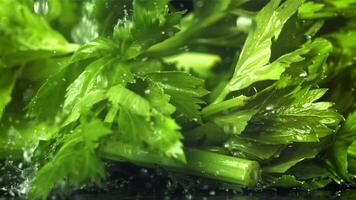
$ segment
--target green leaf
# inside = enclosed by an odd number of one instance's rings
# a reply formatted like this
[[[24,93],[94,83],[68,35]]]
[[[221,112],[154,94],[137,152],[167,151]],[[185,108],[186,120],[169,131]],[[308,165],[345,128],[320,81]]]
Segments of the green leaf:
[[[39,60],[33,61],[25,64],[23,68],[21,70],[20,77],[21,79],[25,79],[34,82],[38,81],[40,82],[44,81],[50,77],[54,74],[58,73],[65,65],[62,63],[67,61],[61,58],[55,59],[57,58],[45,58]]]
[[[263,144],[244,139],[245,138],[239,137],[231,137],[229,140],[224,143],[224,147],[228,149],[233,155],[242,152],[248,156],[251,159],[265,160],[270,159],[276,157],[278,157],[280,152],[283,148],[283,146],[281,145],[271,145]]]
[[[353,11],[356,9],[356,5],[355,0],[323,0],[317,2],[309,1],[303,4],[299,9],[299,15],[304,19],[308,19],[331,18],[341,16],[347,17],[351,17],[356,16],[355,12]]]
[[[331,52],[332,52],[333,48],[332,44],[328,41],[322,38],[318,38],[313,41],[306,42],[302,47],[294,51],[279,58],[283,62],[287,62],[290,66],[284,72],[279,79],[276,84],[278,88],[289,87],[287,86],[297,85],[308,82],[316,82],[321,81],[325,78],[326,72],[325,66],[325,62]]]
[[[3,114],[7,105],[8,104],[9,104],[12,98],[12,92],[15,85],[16,79],[16,73],[13,71],[15,70],[7,69],[0,69],[0,121],[1,121]]]
[[[227,87],[228,91],[234,91],[243,89],[249,86],[256,81],[267,80],[275,80],[279,78],[280,74],[284,71],[284,67],[279,67],[268,65],[271,55],[272,38],[277,38],[287,20],[297,11],[298,7],[302,4],[303,0],[289,0],[280,5],[280,0],[272,0],[258,13],[255,19],[256,27],[249,34],[244,45],[235,68],[234,74]]]
[[[31,185],[30,192],[30,196],[33,198],[39,198],[46,199],[50,191],[63,181],[67,181],[71,186],[78,187],[87,181],[100,179],[105,177],[105,168],[104,164],[97,156],[95,151],[98,148],[100,139],[110,134],[111,130],[106,127],[100,120],[94,120],[76,128],[73,133],[66,138],[63,144],[50,162],[43,166],[37,173]]]
[[[238,135],[242,133],[250,120],[257,112],[257,110],[243,110],[224,115],[220,115],[212,119],[212,121],[223,129],[226,134]]]
[[[294,166],[298,163],[307,159],[311,159],[315,157],[322,149],[324,144],[321,142],[317,142],[315,143],[296,143],[290,146],[286,147],[279,157],[275,159],[269,164],[265,167],[263,169],[264,172],[273,173],[284,173],[289,169]]]
[[[177,30],[174,26],[178,24],[181,17],[181,13],[177,12],[170,11],[168,5],[168,0],[155,0],[149,1],[133,0],[133,11],[132,16],[126,16],[121,20],[119,22],[116,26],[113,34],[115,39],[122,43],[121,44],[123,48],[128,45],[135,49],[136,53],[131,54],[133,55],[137,54],[141,49],[145,49],[156,43],[161,41],[167,38],[169,32],[173,33]],[[127,49],[123,50],[127,52]]]
[[[220,20],[229,13],[225,11],[227,11],[231,4],[231,0],[208,1],[204,1],[198,0],[200,1],[194,1],[195,4],[194,15],[195,18],[185,27],[181,29],[178,33],[164,41],[154,45],[148,49],[147,54],[150,55],[168,55],[185,45],[195,37],[205,30],[208,27],[212,25]]]
[[[66,126],[73,122],[77,121],[80,117],[80,116],[84,115],[84,116],[89,114],[92,112],[91,110],[94,105],[106,99],[106,92],[103,90],[96,89],[91,91],[90,91],[84,96],[77,100],[76,101],[70,113],[65,119],[65,121],[61,124],[61,128],[62,127]]]
[[[272,43],[272,51],[271,60],[275,60],[279,57],[287,53],[291,52],[300,47],[305,43],[307,44],[310,43],[311,39],[316,36],[316,35],[324,25],[324,21],[320,20],[315,21],[309,20],[311,21],[301,21],[296,13],[285,23],[282,29],[281,33],[280,33],[278,38]],[[315,39],[320,39],[319,37]],[[293,42],[289,41],[293,40]]]
[[[204,82],[200,79],[183,72],[155,72],[144,75],[149,79],[153,81],[163,88],[165,93],[170,96],[170,103],[176,107],[177,114],[183,116],[188,119],[195,119],[195,121],[201,121],[200,114],[201,105],[205,102],[200,98],[208,93],[203,87]]]
[[[48,83],[42,86],[39,92],[32,101],[30,107],[33,114],[41,115],[43,104],[51,102],[54,104],[50,113],[46,110],[43,114],[45,115],[52,114],[57,117],[57,121],[62,123],[62,127],[74,122],[79,118],[81,114],[90,113],[92,106],[105,99],[106,99],[105,90],[111,86],[120,83],[125,84],[134,80],[133,76],[125,66],[108,57],[104,57],[90,63],[83,71],[80,70],[82,66],[72,66],[77,69],[68,69],[73,65],[66,66],[62,75],[61,73],[57,74],[58,78],[56,77],[49,79]],[[44,98],[51,94],[52,90],[62,91],[62,92],[66,91],[65,96],[62,93],[58,95],[57,99],[50,100]],[[70,76],[77,74],[77,77],[72,77]],[[59,82],[56,80],[62,78]]]
[[[165,62],[171,64],[175,64],[177,68],[177,69],[182,70],[187,72],[191,71],[195,72],[201,76],[204,77],[208,77],[211,73],[211,68],[217,63],[221,61],[221,59],[218,55],[214,54],[203,53],[193,52],[187,52],[179,54],[163,58]]]
[[[348,166],[347,170],[349,174],[355,175],[356,173],[356,144],[355,139],[349,147],[348,146],[347,155],[348,153],[347,162],[347,168]]]
[[[296,176],[298,179],[303,180],[313,179],[320,178],[325,178],[330,177],[331,174],[330,173],[327,168],[325,168],[324,162],[317,159],[313,159],[309,160],[306,160],[299,163],[289,169],[287,173]]]
[[[348,172],[348,150],[351,145],[356,138],[356,112],[352,113],[349,116],[338,131],[334,136],[334,141],[332,145],[328,148],[325,154],[326,158],[326,162],[330,170],[336,175],[339,180],[350,181],[350,176]]]
[[[184,134],[184,143],[190,146],[219,146],[224,143],[227,139],[229,139],[230,134],[225,134],[224,130],[213,122],[207,122],[191,130],[183,132]]]
[[[304,183],[300,181],[297,180],[296,177],[295,177],[291,175],[281,175],[283,176],[276,177],[271,180],[273,180],[269,185],[269,187],[284,188],[299,187],[303,185]]]
[[[65,97],[66,90],[69,85],[75,80],[84,69],[84,65],[80,63],[76,63],[74,64],[65,66],[62,70],[55,74],[46,81],[39,89],[36,94],[32,99],[29,105],[29,112],[30,116],[36,119],[46,121],[53,121],[55,117],[62,109],[62,107]]]
[[[320,178],[305,180],[298,180],[295,176],[291,175],[282,175],[280,176],[275,176],[269,177],[268,183],[267,184],[267,188],[297,188],[303,190],[309,191],[322,188],[329,184],[332,180],[328,178]]]
[[[0,23],[0,63],[4,64],[8,67],[10,67],[40,58],[69,53],[77,49],[77,45],[69,44],[64,37],[50,27],[44,18],[32,12],[32,11],[25,1],[10,0],[1,0],[0,17],[2,19]]]
[[[119,114],[118,122],[119,128],[119,133],[117,137],[124,142],[132,144],[136,144],[144,148],[148,147],[149,149],[154,150],[167,156],[183,161],[185,160],[181,141],[182,137],[179,131],[180,127],[176,123],[169,115],[171,113],[161,113],[159,109],[155,109],[156,100],[148,98],[147,99],[126,88],[121,85],[118,85],[111,88],[108,92],[108,98],[113,107],[112,109],[118,110]],[[161,106],[169,106],[164,104]],[[168,101],[163,103],[168,104]]]
[[[272,144],[286,144],[294,142],[318,142],[319,139],[331,134],[334,133],[334,129],[338,124],[342,118],[335,110],[331,109],[332,103],[328,102],[315,102],[325,94],[326,90],[322,89],[297,88],[292,91],[289,89],[279,90],[266,94],[266,96],[262,95],[255,100],[251,102],[249,106],[258,105],[256,106],[261,106],[259,111],[251,121],[243,133],[243,136],[257,141],[261,143]],[[260,98],[263,103],[258,100]]]
[[[95,40],[85,44],[81,46],[80,47],[77,51],[75,51],[73,56],[71,57],[70,62],[73,63],[80,61],[81,61],[92,58],[98,58],[110,55],[114,53],[117,47],[115,43],[111,40],[103,38],[99,38]]]
[[[90,91],[94,89],[101,89],[107,87],[107,82],[106,77],[100,77],[101,73],[105,66],[112,62],[110,58],[105,57],[95,61],[86,67],[86,69],[67,87],[63,109],[65,113],[71,113],[76,100],[77,101],[82,98]]]
[[[328,78],[336,76],[340,74],[346,70],[352,68],[356,61],[355,59],[356,55],[355,50],[356,52],[356,23],[352,21],[348,23],[338,31],[329,33],[330,34],[325,35],[325,38],[331,41],[334,47],[334,51],[332,53],[332,59],[329,60],[327,68],[328,72]]]
[[[163,114],[167,116],[169,116],[174,113],[176,109],[173,105],[169,103],[171,98],[170,96],[164,93],[164,89],[158,84],[154,82],[149,82],[148,90],[147,88],[145,91],[146,99],[149,100],[149,101],[154,108]]]
[[[240,109],[244,107],[249,99],[250,98],[243,95],[242,95],[217,103],[211,104],[203,108],[202,113],[203,117],[208,118],[222,112],[226,112],[227,110],[236,109]]]
[[[109,81],[116,85],[119,79],[123,78],[120,75],[126,74],[128,76],[119,81],[131,79],[132,77],[127,70],[123,70],[123,66],[116,66],[117,63],[111,60],[110,54],[114,51],[115,47],[111,40],[100,39],[82,46],[74,54],[70,59],[60,65],[61,69],[56,73],[52,74],[40,88],[31,101],[29,107],[29,115],[39,120],[50,121],[54,121],[55,117],[59,115],[64,110],[66,114],[70,113],[78,98],[83,96],[89,90],[99,86],[104,87]],[[63,110],[64,101],[66,105]]]

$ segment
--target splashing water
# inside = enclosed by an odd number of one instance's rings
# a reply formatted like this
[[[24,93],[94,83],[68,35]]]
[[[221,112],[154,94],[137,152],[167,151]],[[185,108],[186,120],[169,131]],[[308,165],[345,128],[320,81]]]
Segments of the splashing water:
[[[83,15],[78,25],[73,29],[72,34],[71,34],[74,41],[81,44],[87,43],[95,39],[99,36],[98,30],[98,26],[97,24],[91,15],[92,11],[93,13],[94,6],[92,3],[88,2],[84,5]]]

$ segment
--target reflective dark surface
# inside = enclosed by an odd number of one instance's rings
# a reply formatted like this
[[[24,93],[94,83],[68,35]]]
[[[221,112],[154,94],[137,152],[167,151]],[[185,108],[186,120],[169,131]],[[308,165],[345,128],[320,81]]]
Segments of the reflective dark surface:
[[[167,199],[165,200],[173,199],[171,200],[180,199],[199,199],[216,200],[220,199],[239,200],[255,200],[259,199],[278,200],[307,200],[314,199],[318,200],[331,199],[345,199],[349,200],[356,199],[356,190],[350,190],[345,190],[334,193],[335,192],[328,191],[322,190],[324,191],[302,192],[292,191],[286,192],[282,194],[278,192],[254,192],[246,194],[217,194],[213,195],[209,194],[202,194],[172,195],[158,195],[150,194],[142,195],[144,194],[131,195],[127,195],[120,193],[111,192],[107,193],[95,194],[76,194],[69,199],[78,200],[90,200],[103,199],[107,200],[120,199]]]

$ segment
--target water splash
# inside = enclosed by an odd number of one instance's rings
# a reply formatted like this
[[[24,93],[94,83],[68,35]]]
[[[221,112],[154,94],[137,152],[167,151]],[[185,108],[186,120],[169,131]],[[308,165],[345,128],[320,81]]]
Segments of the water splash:
[[[99,33],[98,26],[96,22],[93,18],[91,13],[93,13],[94,6],[93,3],[87,2],[84,6],[82,17],[79,23],[73,30],[71,35],[74,41],[78,43],[83,44],[91,41],[95,39],[99,36]]]

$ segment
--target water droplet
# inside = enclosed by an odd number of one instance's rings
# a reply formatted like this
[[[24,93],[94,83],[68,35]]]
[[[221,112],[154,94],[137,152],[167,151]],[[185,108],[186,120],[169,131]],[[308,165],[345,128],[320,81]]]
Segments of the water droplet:
[[[147,89],[143,92],[147,95],[149,95],[151,92],[151,90],[149,89]]]
[[[180,48],[179,49],[183,51],[189,51],[189,47],[186,45]]]
[[[209,195],[213,196],[217,193],[213,190],[211,190],[210,192],[209,190]]]
[[[21,169],[23,168],[23,163],[21,162],[18,164],[18,168]]]
[[[306,34],[305,36],[304,34],[304,36],[306,40],[310,40],[312,37],[311,36]]]
[[[202,189],[204,190],[208,190],[209,189],[209,185],[205,185],[207,184],[203,185]]]
[[[144,168],[140,169],[140,174],[143,176],[147,176],[148,174],[148,170]]]
[[[239,153],[235,151],[233,153],[232,151],[232,156],[238,157],[239,155]]]
[[[216,171],[215,174],[215,176],[219,176],[220,175],[220,171]]]
[[[40,15],[44,15],[48,14],[49,10],[49,5],[47,0],[35,0],[33,3],[33,8],[35,13]]]
[[[224,128],[223,129],[225,133],[233,133],[233,132],[235,128],[235,126],[231,125],[226,125],[222,127]]]
[[[304,138],[302,136],[296,135],[295,138],[297,141],[302,141]]]
[[[246,17],[242,16],[238,17],[236,21],[236,25],[238,29],[245,32],[249,32],[251,30],[253,22],[251,18]]]
[[[265,109],[269,111],[274,109],[274,106],[272,105],[268,105]]]
[[[56,124],[59,124],[61,121],[61,117],[57,115],[55,118],[55,120],[54,120]]]
[[[299,77],[300,77],[304,78],[308,76],[308,73],[307,72],[303,70],[299,75]]]
[[[101,85],[103,88],[107,88],[109,84],[109,82],[106,76],[100,75],[98,76],[97,77],[97,81],[96,79],[97,84]]]
[[[186,199],[190,199],[188,200],[193,199],[192,193],[191,195],[190,193],[185,195]]]
[[[251,88],[253,89],[255,93],[254,96],[257,95],[258,91],[256,87]]]
[[[9,195],[13,197],[15,197],[15,194],[13,190],[9,190]]]

